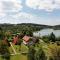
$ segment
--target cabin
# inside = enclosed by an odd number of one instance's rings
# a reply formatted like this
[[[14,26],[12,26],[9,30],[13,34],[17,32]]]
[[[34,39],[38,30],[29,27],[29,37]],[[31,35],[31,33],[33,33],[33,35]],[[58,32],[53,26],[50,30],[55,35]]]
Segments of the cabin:
[[[30,36],[26,36],[26,35],[21,39],[23,39],[23,43],[25,44],[29,44],[28,43],[31,37]]]
[[[26,36],[26,34],[23,38],[23,42],[25,45],[29,44],[27,45],[32,45],[38,42],[40,40],[35,37]]]
[[[17,44],[19,39],[18,36],[19,35],[13,37],[13,44],[16,45]]]

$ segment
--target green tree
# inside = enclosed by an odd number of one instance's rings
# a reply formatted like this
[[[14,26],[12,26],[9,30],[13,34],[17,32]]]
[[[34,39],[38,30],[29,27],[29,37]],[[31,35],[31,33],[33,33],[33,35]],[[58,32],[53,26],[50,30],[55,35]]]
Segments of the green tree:
[[[33,46],[29,46],[28,56],[28,60],[35,60],[34,54],[35,56],[35,50]]]
[[[1,54],[3,59],[6,60],[10,60],[10,53],[8,49],[8,46],[6,45],[1,41],[0,42],[0,54]]]
[[[44,52],[42,48],[39,48],[37,52],[35,54],[35,60],[47,60],[47,59]]]
[[[57,41],[56,40],[56,38],[53,32],[52,32],[49,37],[49,41],[50,40],[53,42]]]
[[[0,26],[0,40],[2,40],[4,36],[4,33],[2,28]]]
[[[21,44],[23,41],[23,39],[19,39],[17,43],[18,45],[22,45]]]

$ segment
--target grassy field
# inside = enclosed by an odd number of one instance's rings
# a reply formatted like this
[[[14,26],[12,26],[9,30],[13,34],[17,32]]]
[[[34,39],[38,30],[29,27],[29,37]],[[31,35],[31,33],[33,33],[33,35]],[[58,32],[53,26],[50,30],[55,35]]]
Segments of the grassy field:
[[[11,56],[11,59],[9,60],[27,60],[27,56],[25,55],[19,54],[21,55],[17,55]]]
[[[60,45],[59,47],[56,43],[52,44],[48,44],[44,42],[39,42],[41,43],[37,45],[36,43],[35,49],[38,50],[41,46],[44,51],[46,56],[47,56],[48,60],[49,60],[49,56],[51,56],[52,57],[58,55],[55,53],[59,50],[57,49],[60,49]],[[17,54],[10,56],[10,60],[28,60],[27,57],[27,55],[22,54],[25,53],[29,52],[28,51],[28,47],[26,45],[22,44],[20,45],[22,46],[16,45],[13,44],[14,50],[15,48],[16,53],[20,53],[21,54]],[[9,47],[9,50],[11,54],[15,54],[14,53],[12,49],[12,47]],[[0,60],[4,60],[1,58],[0,56]],[[38,46],[39,46],[39,47],[38,48]]]
[[[13,43],[13,46],[16,52],[19,53],[26,52],[27,54],[28,50],[28,47],[23,44],[20,45],[22,46],[18,45],[14,45]],[[11,48],[10,47],[10,49],[11,49]]]
[[[27,56],[26,55],[18,54],[20,55],[15,55],[10,57],[10,60],[27,60]],[[3,60],[5,59],[2,59],[0,56],[0,60]]]
[[[20,49],[21,49],[19,45],[16,45],[12,44],[14,48],[17,53],[20,53]]]

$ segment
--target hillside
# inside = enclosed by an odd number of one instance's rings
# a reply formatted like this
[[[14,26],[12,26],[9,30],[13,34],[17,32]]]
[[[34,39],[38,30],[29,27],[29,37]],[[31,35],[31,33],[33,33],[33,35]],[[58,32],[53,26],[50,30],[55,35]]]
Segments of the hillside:
[[[20,31],[21,31],[25,29],[28,30],[26,29],[33,31],[38,31],[42,29],[49,28],[55,29],[55,30],[59,29],[60,31],[60,25],[52,26],[39,24],[27,23],[23,23],[19,24],[0,24],[0,27],[5,31],[9,31],[7,30],[11,31],[15,31],[13,32]]]

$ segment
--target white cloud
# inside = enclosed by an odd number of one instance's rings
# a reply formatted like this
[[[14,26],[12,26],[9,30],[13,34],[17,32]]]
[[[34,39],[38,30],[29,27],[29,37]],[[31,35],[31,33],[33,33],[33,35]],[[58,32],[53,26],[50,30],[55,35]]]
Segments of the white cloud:
[[[3,23],[15,23],[13,24],[22,23],[20,22],[25,23],[31,23],[32,21],[32,24],[34,20],[37,19],[35,15],[32,15],[28,13],[23,12],[19,12],[16,14],[12,15],[8,15],[1,19],[0,22]]]
[[[23,6],[21,4],[21,0],[0,0],[0,23],[15,23],[13,24],[22,23],[35,23],[42,24],[46,24],[51,25],[52,23],[53,25],[52,20],[44,19],[43,19],[40,17],[38,17],[34,15],[27,13],[23,12],[19,12],[22,10]],[[26,4],[30,7],[36,9],[43,9],[47,11],[53,11],[55,9],[60,9],[60,2],[59,4],[60,0],[54,0],[56,1],[53,6],[52,1],[53,0],[47,0],[49,1],[45,0],[26,0]],[[57,21],[58,23],[53,23],[55,24],[57,24],[60,22],[60,21]],[[41,3],[41,1],[42,1],[42,2]],[[44,18],[44,17],[43,16],[43,18]],[[56,22],[56,21],[55,21],[55,22]]]
[[[53,19],[52,21],[52,18],[47,18],[39,17],[35,15],[32,15],[28,13],[23,12],[19,12],[21,13],[18,13],[14,15],[10,15],[6,16],[2,19],[0,21],[2,23],[10,23],[14,24],[23,23],[35,23],[39,24],[52,25],[60,24],[60,20],[58,19]],[[53,22],[54,22],[54,23],[53,24]]]
[[[17,12],[21,10],[22,9],[21,0],[0,0],[0,17],[2,17],[6,15],[7,13],[12,12]]]
[[[49,11],[50,12],[54,10],[55,9],[60,9],[60,0],[26,0],[26,5],[30,7],[30,8],[37,9],[41,10],[42,9],[46,11]]]

